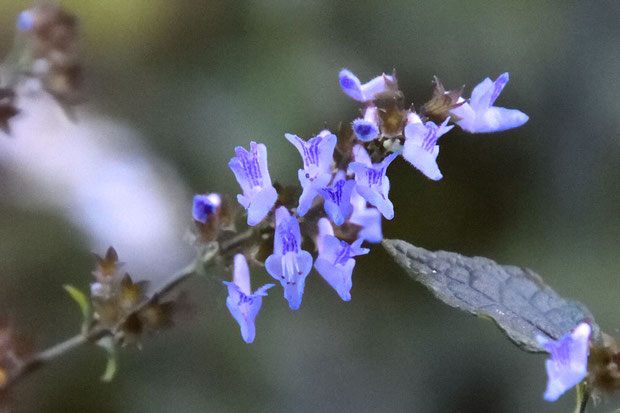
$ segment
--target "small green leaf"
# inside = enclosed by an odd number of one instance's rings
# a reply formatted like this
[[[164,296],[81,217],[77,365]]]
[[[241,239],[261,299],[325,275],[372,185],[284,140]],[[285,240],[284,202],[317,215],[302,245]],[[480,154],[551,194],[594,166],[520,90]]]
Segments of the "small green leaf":
[[[591,314],[582,303],[561,297],[552,289],[534,272],[526,268],[499,264],[487,258],[481,257],[466,257],[456,253],[442,251],[432,252],[412,245],[402,240],[384,240],[383,245],[396,262],[414,279],[425,285],[438,299],[451,306],[481,317],[493,320],[506,335],[518,346],[524,350],[534,352],[545,352],[536,341],[536,335],[544,335],[553,339],[558,339],[576,326],[582,321],[586,320],[591,324],[595,341],[600,338],[600,331]]]
[[[101,339],[97,344],[105,350],[107,355],[107,361],[105,370],[100,379],[104,382],[111,382],[115,376],[117,371],[117,351],[116,346],[112,337],[106,337]]]
[[[63,285],[63,287],[80,307],[85,323],[87,323],[90,316],[90,308],[89,301],[86,295],[80,290],[70,285]]]

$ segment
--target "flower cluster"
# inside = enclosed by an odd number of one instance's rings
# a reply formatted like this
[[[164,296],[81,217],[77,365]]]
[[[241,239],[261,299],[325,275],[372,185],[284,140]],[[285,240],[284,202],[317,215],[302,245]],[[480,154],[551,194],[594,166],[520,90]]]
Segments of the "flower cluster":
[[[88,328],[98,327],[111,331],[117,341],[123,344],[139,344],[139,340],[144,332],[153,332],[169,326],[172,322],[174,305],[172,301],[161,302],[157,297],[149,298],[145,295],[146,282],[133,282],[129,274],[121,271],[122,265],[118,260],[118,256],[114,248],[110,247],[104,257],[96,256],[96,267],[93,273],[95,280],[90,286],[91,301],[93,308],[94,325]]]
[[[439,152],[438,139],[457,125],[467,132],[493,132],[522,125],[529,119],[523,112],[492,106],[508,80],[508,74],[503,74],[495,82],[486,79],[475,87],[469,100],[462,97],[461,92],[446,91],[437,79],[433,97],[419,113],[405,107],[404,97],[398,86],[395,74],[378,76],[364,84],[349,70],[341,70],[339,77],[340,85],[344,93],[363,104],[363,116],[353,121],[349,129],[340,130],[337,135],[326,129],[308,140],[287,132],[284,137],[295,147],[302,159],[302,167],[297,171],[301,192],[298,198],[272,182],[268,168],[267,149],[264,144],[251,141],[249,148],[237,147],[229,165],[242,190],[236,200],[247,212],[247,225],[255,229],[258,236],[248,237],[258,245],[229,242],[231,230],[222,231],[221,222],[225,216],[231,225],[230,207],[223,207],[226,198],[216,194],[195,195],[193,207],[193,218],[202,235],[202,241],[218,243],[220,250],[233,249],[233,282],[224,282],[228,289],[227,306],[240,327],[243,339],[250,344],[255,338],[255,319],[267,290],[274,284],[268,284],[251,293],[248,260],[264,265],[268,273],[282,285],[284,297],[293,311],[301,306],[306,278],[314,268],[345,302],[350,300],[355,257],[370,252],[361,244],[381,242],[382,237],[381,218],[394,219],[394,206],[389,198],[390,182],[386,171],[399,154],[431,180],[440,180],[442,176],[436,161]],[[266,247],[265,242],[272,242],[272,247]]]

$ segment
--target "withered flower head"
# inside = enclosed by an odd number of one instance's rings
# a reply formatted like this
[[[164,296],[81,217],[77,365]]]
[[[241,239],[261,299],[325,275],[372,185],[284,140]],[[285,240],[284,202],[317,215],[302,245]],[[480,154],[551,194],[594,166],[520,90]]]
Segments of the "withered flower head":
[[[111,245],[103,258],[96,254],[94,254],[96,261],[96,267],[93,274],[99,282],[108,282],[111,278],[116,276],[118,270],[122,265],[118,260],[118,255],[114,248]]]
[[[57,4],[50,2],[40,4],[28,10],[24,11],[17,18],[17,29],[27,36],[28,53],[34,60],[44,64],[39,66],[47,68],[40,75],[44,88],[56,98],[61,104],[73,104],[81,102],[82,69],[78,49],[79,32],[77,18],[63,9]]]
[[[424,104],[421,109],[421,114],[437,124],[441,124],[444,120],[450,116],[453,122],[457,122],[460,118],[455,115],[450,113],[451,110],[462,105],[465,101],[464,99],[461,103],[457,103],[463,91],[464,87],[463,85],[460,89],[450,91],[446,91],[440,80],[434,75],[433,82],[433,90],[431,99]]]
[[[587,380],[592,386],[596,394],[606,393],[620,390],[620,343],[617,338],[612,337],[604,333],[602,342],[592,346],[590,350],[590,355],[588,361],[588,371]]]
[[[385,92],[375,94],[374,104],[378,109],[377,113],[380,121],[379,125],[382,135],[389,138],[394,137],[401,136],[407,118],[407,110],[405,110],[405,105],[404,94],[399,90],[396,78],[396,74],[394,73],[391,80],[385,76],[386,88]]]

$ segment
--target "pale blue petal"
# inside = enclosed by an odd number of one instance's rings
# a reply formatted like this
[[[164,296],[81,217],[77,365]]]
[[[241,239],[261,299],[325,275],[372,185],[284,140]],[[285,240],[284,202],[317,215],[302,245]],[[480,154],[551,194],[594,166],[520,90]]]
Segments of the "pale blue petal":
[[[486,109],[491,106],[490,101],[493,93],[494,87],[494,83],[491,79],[487,77],[474,88],[472,92],[469,104],[470,104],[473,110],[477,112]]]
[[[362,93],[362,86],[360,80],[353,73],[346,69],[342,69],[339,74],[339,79],[341,87],[344,93],[356,100],[361,101],[365,101]]]
[[[584,379],[587,373],[587,361],[590,335],[591,331],[590,325],[584,322],[580,324],[571,332],[556,340],[551,340],[542,336],[537,336],[537,340],[551,355],[551,359],[546,360],[546,369],[548,377],[548,382],[544,397],[548,401],[556,401],[562,394],[576,385]]]
[[[389,220],[393,219],[394,215],[394,211],[393,204],[389,199],[383,197],[377,190],[359,185],[358,184],[357,190],[360,195],[365,198],[367,202],[376,207],[383,216],[385,218]],[[384,178],[389,188],[389,182],[387,177]]]
[[[317,271],[339,295],[343,301],[350,301],[351,299],[350,291],[352,286],[352,274],[355,264],[355,260],[351,259],[347,260],[346,265],[334,265],[326,259],[319,257],[315,263],[315,267]]]
[[[369,101],[374,99],[376,94],[384,92],[387,90],[387,81],[393,81],[392,76],[383,74],[376,77],[361,86],[362,95],[365,101]]]
[[[339,171],[335,177],[331,186],[320,190],[320,193],[324,199],[324,207],[326,212],[336,225],[342,225],[351,212],[352,208],[350,200],[353,189],[355,185],[355,180],[346,180],[344,171]]]
[[[354,190],[354,193],[351,199],[353,207],[353,211],[349,220],[352,224],[358,225],[362,227],[358,234],[358,237],[372,243],[378,243],[383,239],[381,223],[382,215],[376,208],[373,207],[367,208],[367,201]]]
[[[516,109],[508,109],[501,107],[491,107],[481,115],[477,117],[474,128],[476,129],[473,132],[483,133],[481,132],[496,132],[518,127],[526,123],[530,118],[524,113]]]
[[[436,181],[440,180],[443,177],[436,162],[439,151],[439,147],[436,144],[432,152],[423,149],[411,140],[406,140],[403,149],[403,157],[426,176],[430,179]]]
[[[276,202],[278,197],[277,192],[272,185],[261,190],[256,194],[254,196],[247,208],[248,212],[247,224],[250,226],[256,225],[262,221],[272,209]]]

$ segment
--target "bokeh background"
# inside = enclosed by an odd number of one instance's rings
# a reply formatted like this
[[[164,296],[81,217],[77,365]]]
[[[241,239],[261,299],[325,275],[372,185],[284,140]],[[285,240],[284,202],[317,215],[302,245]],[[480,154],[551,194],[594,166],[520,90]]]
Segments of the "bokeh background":
[[[467,94],[481,79],[510,71],[511,79],[497,104],[526,111],[531,120],[518,130],[486,135],[468,135],[457,129],[441,139],[439,163],[445,179],[432,183],[401,159],[389,168],[396,218],[384,224],[385,237],[405,239],[424,248],[451,250],[535,269],[560,293],[586,303],[603,329],[614,334],[620,326],[620,83],[620,4],[616,1],[389,1],[265,0],[261,1],[67,0],[62,3],[81,18],[87,99],[83,119],[105,119],[106,125],[121,125],[127,136],[174,191],[154,184],[169,204],[168,211],[181,233],[190,227],[191,193],[213,191],[235,194],[238,188],[226,165],[234,147],[255,139],[268,144],[272,179],[289,184],[297,183],[298,152],[282,138],[286,131],[307,137],[357,116],[358,107],[338,89],[337,72],[345,66],[364,79],[395,68],[406,97],[419,106],[430,96],[432,75],[438,75],[448,88],[467,84]],[[118,377],[110,384],[99,383],[105,356],[95,348],[85,348],[63,358],[24,381],[15,394],[17,412],[333,412],[568,412],[575,405],[572,391],[553,404],[541,399],[545,384],[544,357],[519,351],[490,323],[449,309],[402,273],[379,247],[357,261],[351,303],[343,303],[317,274],[309,276],[301,310],[292,313],[277,290],[266,299],[257,322],[257,342],[246,346],[225,307],[225,289],[214,280],[196,279],[189,284],[197,314],[176,328],[145,341],[143,350],[123,350]],[[66,282],[85,288],[90,280],[91,249],[117,243],[112,232],[95,240],[56,203],[37,204],[36,185],[16,185],[21,175],[0,166],[0,311],[11,314],[19,330],[35,335],[41,348],[74,334],[79,327],[79,312],[60,286]],[[6,53],[11,46],[15,16],[31,1],[0,0],[0,52]],[[162,254],[145,241],[135,249],[161,264]],[[176,260],[192,253],[192,247],[179,241],[170,253]],[[253,271],[254,286],[270,278],[261,270]],[[149,278],[151,269],[133,265],[138,278]],[[610,412],[619,402],[603,402],[595,411]],[[137,252],[119,250],[121,259],[126,261]],[[118,143],[118,136],[108,126],[109,141]],[[224,271],[214,279],[229,278]]]

